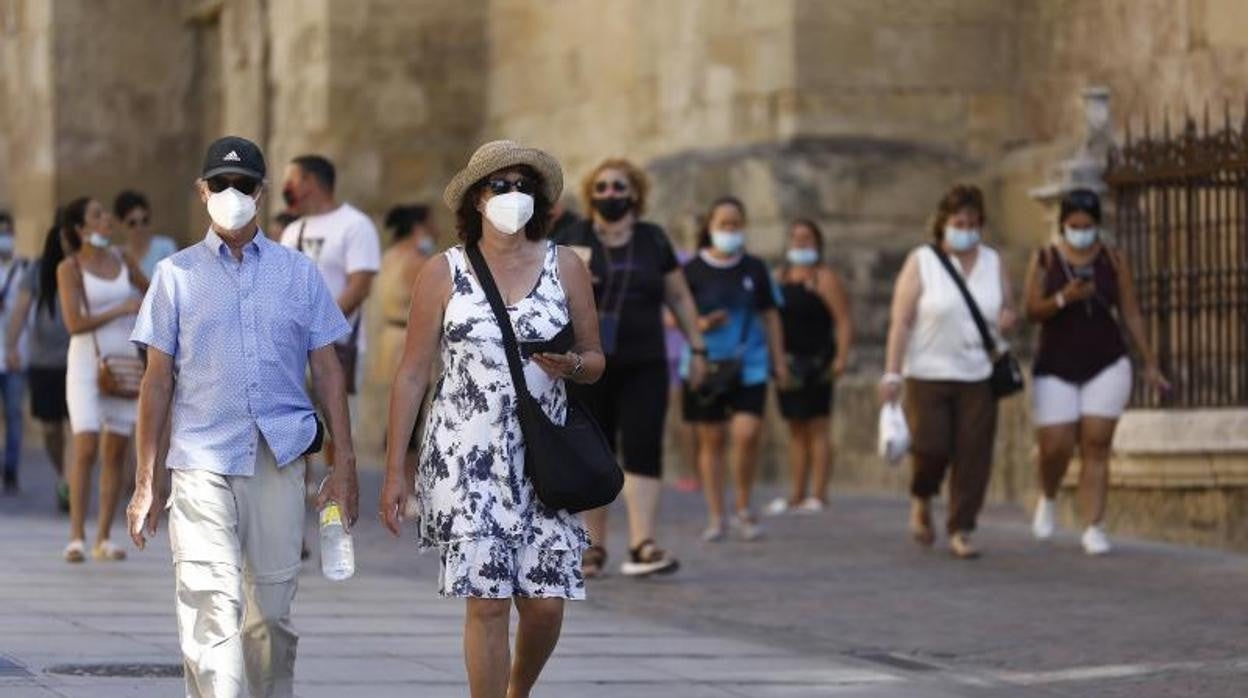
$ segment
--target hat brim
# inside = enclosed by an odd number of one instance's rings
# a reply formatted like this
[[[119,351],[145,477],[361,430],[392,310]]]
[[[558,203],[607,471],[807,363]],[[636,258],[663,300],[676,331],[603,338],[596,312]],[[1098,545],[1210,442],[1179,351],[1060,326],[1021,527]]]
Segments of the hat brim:
[[[264,174],[250,168],[232,165],[224,165],[209,170],[201,175],[201,179],[206,179],[223,174],[237,174],[250,177],[262,181],[264,178]]]
[[[444,191],[443,201],[453,211],[458,211],[465,193],[480,180],[495,172],[523,165],[532,168],[542,180],[542,192],[550,203],[557,201],[563,190],[563,177],[561,167],[553,157],[543,151],[532,148],[512,148],[478,157],[479,153],[474,155],[466,167],[454,176]]]

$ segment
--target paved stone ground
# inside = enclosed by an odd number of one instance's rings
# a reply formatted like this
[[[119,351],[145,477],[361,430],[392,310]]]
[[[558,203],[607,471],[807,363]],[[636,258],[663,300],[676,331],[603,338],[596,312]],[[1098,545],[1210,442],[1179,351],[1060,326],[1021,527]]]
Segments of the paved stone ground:
[[[1248,557],[1129,541],[1111,558],[1090,561],[1079,554],[1072,535],[1049,547],[1032,544],[1019,511],[990,511],[982,528],[987,557],[970,564],[913,548],[904,535],[904,501],[843,495],[825,515],[771,520],[767,542],[708,545],[697,540],[703,508],[697,495],[668,494],[664,543],[680,554],[685,568],[674,577],[637,581],[613,575],[592,585],[590,602],[570,605],[564,638],[535,696],[564,696],[785,696],[943,697],[956,696],[1245,696],[1248,684]],[[45,465],[32,455],[24,471],[26,493],[0,503],[0,696],[179,696],[178,678],[96,678],[52,673],[57,665],[107,663],[177,664],[167,540],[121,564],[90,563],[74,569],[59,561],[66,523],[50,511],[51,487]],[[393,541],[367,515],[356,531],[360,575],[345,584],[328,583],[310,565],[304,575],[294,617],[302,638],[297,689],[300,696],[466,696],[460,652],[461,604],[434,597],[435,556],[417,554],[411,540]],[[364,512],[374,511],[378,476],[364,473]],[[613,564],[624,554],[618,538],[613,542]]]

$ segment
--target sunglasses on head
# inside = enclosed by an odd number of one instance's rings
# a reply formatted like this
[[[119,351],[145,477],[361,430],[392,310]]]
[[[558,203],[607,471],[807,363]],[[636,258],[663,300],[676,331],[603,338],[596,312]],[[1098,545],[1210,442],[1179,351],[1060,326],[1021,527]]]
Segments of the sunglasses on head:
[[[594,192],[597,194],[603,194],[608,192],[609,190],[615,193],[627,193],[630,187],[628,183],[622,180],[606,181],[607,180],[599,181],[594,184]]]
[[[526,177],[520,177],[512,182],[502,178],[492,178],[487,181],[487,187],[492,194],[499,195],[514,191],[526,194],[531,195],[536,191],[536,186],[534,181]]]
[[[206,183],[209,190],[213,193],[218,193],[232,187],[244,195],[252,195],[260,185],[260,181],[253,178],[240,176],[239,177],[221,176],[216,176],[208,179]]]

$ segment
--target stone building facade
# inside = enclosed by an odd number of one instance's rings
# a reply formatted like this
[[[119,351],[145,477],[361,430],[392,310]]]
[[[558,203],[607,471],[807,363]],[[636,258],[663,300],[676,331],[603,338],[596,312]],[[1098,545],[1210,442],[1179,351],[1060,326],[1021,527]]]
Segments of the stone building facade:
[[[505,136],[547,148],[562,160],[573,183],[602,156],[625,155],[645,164],[656,185],[651,217],[666,225],[680,244],[691,245],[692,219],[717,195],[734,192],[750,207],[751,247],[766,257],[779,256],[786,221],[799,215],[821,221],[830,238],[830,256],[847,277],[863,339],[852,378],[841,387],[842,483],[892,487],[899,476],[883,473],[867,456],[873,407],[867,392],[877,373],[891,279],[908,249],[922,240],[925,221],[944,188],[957,180],[979,182],[989,195],[991,235],[1019,274],[1028,252],[1051,233],[1050,215],[1031,195],[1084,138],[1080,92],[1092,84],[1108,88],[1117,132],[1125,121],[1242,100],[1248,92],[1248,4],[1235,0],[631,0],[607,3],[565,0],[0,0],[0,203],[16,213],[21,250],[33,253],[55,205],[83,193],[106,199],[125,186],[150,194],[158,227],[190,243],[207,224],[191,186],[204,145],[222,132],[249,136],[265,146],[276,185],[281,164],[301,152],[322,152],[339,164],[341,196],[378,218],[396,201],[437,201],[441,187],[479,142]],[[998,498],[1021,501],[1032,493],[1026,416],[1020,404],[1005,416]],[[1240,498],[1238,531],[1224,535],[1248,546],[1248,499]],[[375,414],[384,405],[384,379],[373,379],[366,409]],[[380,443],[376,426],[364,429],[365,444]]]

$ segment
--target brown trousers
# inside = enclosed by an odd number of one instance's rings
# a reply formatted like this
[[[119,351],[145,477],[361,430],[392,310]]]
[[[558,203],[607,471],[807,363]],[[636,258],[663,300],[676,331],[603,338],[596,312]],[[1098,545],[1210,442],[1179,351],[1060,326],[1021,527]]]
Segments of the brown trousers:
[[[997,420],[997,402],[987,382],[934,381],[907,379],[905,389],[904,409],[912,441],[911,450],[913,470],[911,495],[927,499],[939,493],[946,471],[951,469],[947,527],[948,533],[973,531],[987,491],[990,475]]]

